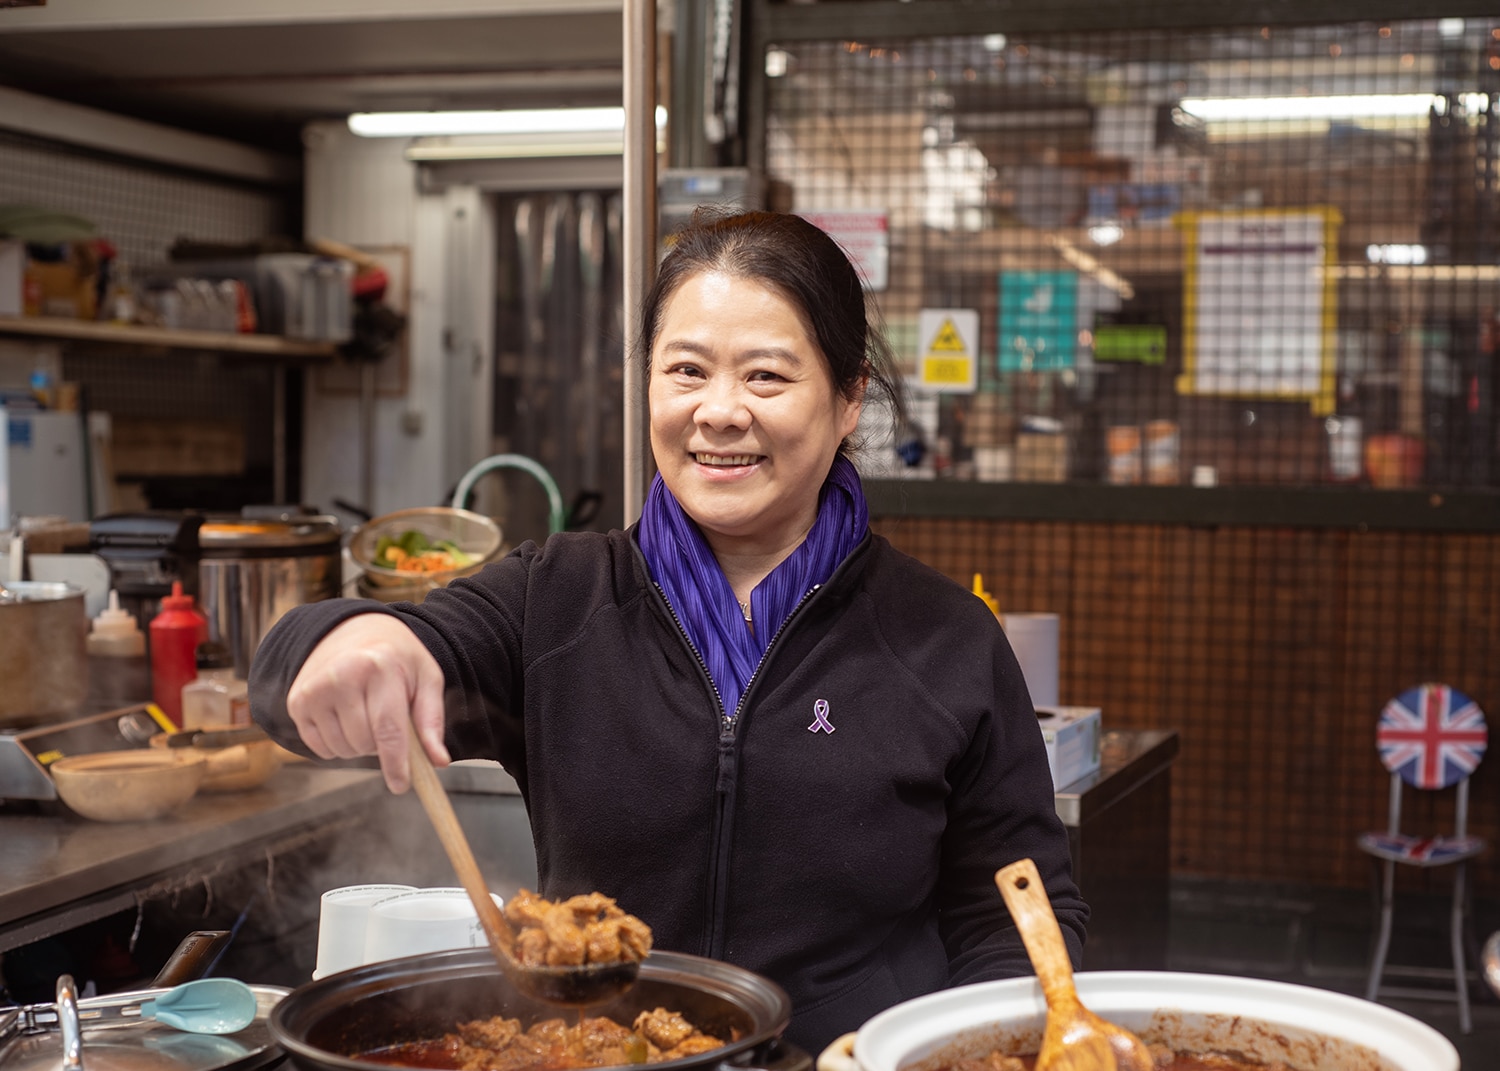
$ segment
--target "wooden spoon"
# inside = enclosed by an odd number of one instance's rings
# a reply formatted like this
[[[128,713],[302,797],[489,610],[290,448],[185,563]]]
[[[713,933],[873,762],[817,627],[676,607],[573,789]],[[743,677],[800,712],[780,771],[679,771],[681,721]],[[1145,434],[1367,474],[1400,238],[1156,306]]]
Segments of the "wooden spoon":
[[[995,881],[1015,921],[1043,990],[1048,1010],[1044,1033],[1034,1071],[1152,1071],[1153,1063],[1149,1050],[1137,1036],[1095,1015],[1081,1004],[1074,986],[1072,970],[1064,940],[1043,883],[1033,861],[1027,857],[996,872]]]
[[[630,988],[638,976],[640,964],[635,961],[555,967],[536,967],[523,964],[513,956],[515,933],[494,902],[441,781],[412,727],[409,733],[409,758],[412,785],[473,905],[491,949],[503,973],[516,988],[527,995],[550,1004],[584,1006],[608,1000]]]

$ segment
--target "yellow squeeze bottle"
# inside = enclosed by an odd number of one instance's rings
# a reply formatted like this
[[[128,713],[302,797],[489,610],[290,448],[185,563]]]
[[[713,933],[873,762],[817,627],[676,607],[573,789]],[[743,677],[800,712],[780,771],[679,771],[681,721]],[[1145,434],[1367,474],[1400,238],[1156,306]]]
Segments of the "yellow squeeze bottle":
[[[972,592],[984,602],[995,616],[999,620],[1001,615],[997,600],[984,588],[982,574],[977,572],[973,575]]]

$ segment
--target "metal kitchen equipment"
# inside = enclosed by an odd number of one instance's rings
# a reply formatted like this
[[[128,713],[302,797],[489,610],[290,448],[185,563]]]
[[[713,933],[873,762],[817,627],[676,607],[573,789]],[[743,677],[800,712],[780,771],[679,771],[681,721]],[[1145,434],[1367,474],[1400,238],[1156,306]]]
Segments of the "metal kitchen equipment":
[[[7,1071],[56,1071],[60,1069],[174,1069],[178,1071],[251,1071],[280,1062],[284,1057],[267,1030],[269,1015],[289,991],[280,987],[257,985],[249,987],[255,998],[255,1017],[248,1026],[231,1034],[213,1035],[182,1033],[164,1024],[139,1017],[141,1002],[159,998],[178,983],[164,981],[167,967],[148,989],[79,1000],[71,976],[58,978],[55,1004],[0,1010],[0,1067]],[[202,941],[230,936],[224,931],[202,931],[189,936],[173,959],[179,959],[190,941],[207,950],[222,946],[222,941]]]
[[[267,631],[292,607],[337,596],[340,591],[342,566],[340,526],[337,519],[329,516],[251,509],[239,516],[205,518],[198,532],[197,588],[199,604],[209,621],[209,638],[225,645],[233,655],[236,677],[247,678],[251,659]]]
[[[141,511],[108,515],[94,519],[90,525],[90,550],[106,562],[110,570],[112,587],[119,593],[121,607],[134,615],[140,627],[145,630],[158,611],[161,597],[171,594],[173,581],[181,581],[185,593],[197,595],[198,531],[204,520],[200,514],[166,511]]]
[[[53,762],[66,756],[141,747],[159,729],[143,704],[65,722],[26,729],[0,732],[0,800],[57,800],[59,795],[47,768]]]
[[[88,622],[83,589],[68,584],[32,581],[6,581],[10,597],[0,603],[0,727],[61,720],[75,713],[87,698],[89,673],[86,646]]]

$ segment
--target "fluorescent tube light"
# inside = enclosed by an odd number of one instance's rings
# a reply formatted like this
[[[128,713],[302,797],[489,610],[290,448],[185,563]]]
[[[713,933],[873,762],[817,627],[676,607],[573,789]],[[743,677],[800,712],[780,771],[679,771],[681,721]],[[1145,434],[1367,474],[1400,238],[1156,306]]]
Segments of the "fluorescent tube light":
[[[1421,265],[1427,262],[1427,251],[1424,245],[1416,244],[1369,244],[1366,251],[1367,260],[1372,263],[1399,265]]]
[[[1207,98],[1181,100],[1180,106],[1183,111],[1207,122],[1310,120],[1326,120],[1425,116],[1435,106],[1443,108],[1442,98],[1430,94],[1370,94],[1338,96]]]
[[[624,109],[620,107],[428,112],[355,113],[348,116],[348,128],[356,135],[368,137],[411,137],[485,135],[518,136],[567,134],[622,135],[624,128]],[[665,108],[657,107],[656,126],[665,126]]]

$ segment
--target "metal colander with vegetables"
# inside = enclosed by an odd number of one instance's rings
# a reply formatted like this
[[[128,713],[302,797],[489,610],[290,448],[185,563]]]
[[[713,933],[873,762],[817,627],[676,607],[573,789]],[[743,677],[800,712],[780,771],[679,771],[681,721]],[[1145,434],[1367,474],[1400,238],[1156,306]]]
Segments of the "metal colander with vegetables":
[[[470,511],[446,507],[425,507],[404,510],[378,517],[357,529],[350,537],[349,554],[361,571],[358,593],[376,598],[420,600],[425,592],[445,585],[452,579],[476,572],[501,551],[501,531],[493,519]]]
[[[395,537],[385,535],[378,538],[373,563],[400,573],[427,574],[465,568],[474,563],[475,558],[448,539],[431,540],[417,529],[408,529]]]

